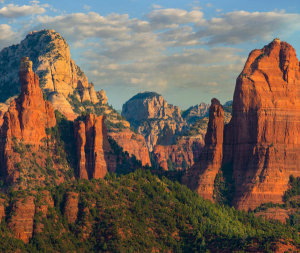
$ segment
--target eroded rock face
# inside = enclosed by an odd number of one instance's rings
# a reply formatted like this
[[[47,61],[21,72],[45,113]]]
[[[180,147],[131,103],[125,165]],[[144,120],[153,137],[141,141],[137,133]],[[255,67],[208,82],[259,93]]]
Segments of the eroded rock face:
[[[185,111],[182,114],[183,119],[189,124],[187,125],[192,125],[198,120],[206,116],[208,113],[210,105],[205,103],[201,103],[198,105],[196,105],[189,108]]]
[[[106,127],[104,122],[105,116],[96,116],[90,113],[83,122],[79,120],[75,122],[75,126],[74,128],[77,148],[79,177],[87,179],[96,178],[102,178],[106,175],[107,171],[115,171],[116,167],[116,161],[114,155],[112,154],[110,145],[108,141],[108,137]]]
[[[1,135],[0,152],[2,158],[0,162],[2,176],[8,176],[9,180],[15,181],[18,176],[18,169],[14,166],[18,159],[15,155],[14,144],[16,142],[21,142],[30,145],[35,149],[39,147],[42,141],[47,137],[46,128],[50,128],[56,125],[54,110],[50,102],[44,101],[42,92],[39,86],[39,78],[32,70],[32,62],[26,57],[21,60],[19,76],[20,76],[21,89],[21,93],[19,97],[11,101],[10,106],[4,117],[4,121],[1,130]]]
[[[2,126],[3,122],[3,117],[5,113],[8,109],[9,106],[8,105],[4,103],[0,103],[0,127]]]
[[[133,154],[137,159],[141,161],[143,166],[149,165],[150,166],[151,165],[148,148],[147,149],[146,143],[144,137],[139,134],[137,134],[132,131],[128,129],[123,129],[123,130],[116,132],[110,132],[109,135],[112,139],[114,139],[119,146],[122,147],[124,152],[127,151],[131,157]]]
[[[122,114],[138,132],[144,136],[149,150],[151,152],[156,144],[172,144],[175,140],[176,135],[187,125],[184,121],[181,116],[180,109],[176,106],[168,105],[164,98],[160,95],[156,93],[152,92],[146,92],[137,94],[124,104],[122,110]]]
[[[77,221],[78,209],[78,200],[79,194],[74,192],[68,192],[66,195],[66,200],[64,209],[64,213],[67,218],[68,223],[75,223],[76,219]]]
[[[12,214],[11,219],[8,225],[12,230],[16,238],[23,240],[26,243],[28,243],[30,238],[32,237],[34,220],[35,210],[34,197],[32,196],[27,196],[26,198],[22,199],[18,199],[14,205],[12,210]]]
[[[100,103],[103,104],[107,104],[108,99],[104,90],[103,89],[97,92],[96,93]]]
[[[197,159],[198,159],[202,149],[204,145],[204,138],[200,135],[196,136],[189,136],[183,137],[178,140],[176,144],[163,146],[164,145],[155,145],[153,152],[154,158],[158,166],[162,167],[164,171],[165,170],[186,170],[193,166]]]
[[[205,145],[200,155],[199,161],[191,168],[183,178],[183,182],[188,185],[191,189],[196,190],[200,195],[206,199],[214,200],[213,199],[214,182],[217,174],[222,165],[223,151],[223,142],[224,120],[224,113],[223,108],[219,101],[215,98],[211,100],[211,105],[209,111],[209,121],[206,135],[205,136]]]
[[[61,112],[68,120],[73,121],[79,116],[73,111],[72,107],[64,95],[60,93],[56,92],[53,92],[48,95],[48,99],[52,104],[55,110],[57,110]]]
[[[19,94],[20,90],[18,77],[19,65],[20,59],[24,56],[28,56],[33,62],[33,70],[36,72],[40,79],[40,86],[45,93],[55,92],[62,95],[67,99],[69,95],[77,94],[80,102],[89,101],[96,103],[99,101],[95,92],[93,84],[89,83],[88,79],[84,73],[75,63],[71,58],[69,46],[62,36],[53,30],[42,30],[29,33],[26,37],[20,44],[11,46],[3,49],[0,53],[0,101],[4,101],[8,98],[17,94]]]
[[[254,50],[250,54],[243,70],[237,79],[233,102],[233,114],[229,129],[226,133],[227,144],[225,153],[228,155],[233,154],[231,158],[225,157],[227,161],[231,159],[233,163],[233,176],[235,181],[236,193],[234,201],[235,206],[240,209],[253,209],[262,203],[269,202],[281,203],[283,194],[287,189],[290,175],[300,177],[300,78],[299,63],[294,48],[285,42],[276,39],[261,50]]]
[[[5,200],[1,198],[0,199],[0,224],[5,217]]]

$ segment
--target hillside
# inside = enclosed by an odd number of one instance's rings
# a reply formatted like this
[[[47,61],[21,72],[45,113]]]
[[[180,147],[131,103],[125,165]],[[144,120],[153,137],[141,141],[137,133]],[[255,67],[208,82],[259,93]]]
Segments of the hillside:
[[[295,245],[299,242],[299,237],[291,227],[275,222],[270,222],[257,218],[253,215],[238,211],[232,208],[216,205],[204,200],[195,193],[183,186],[165,179],[160,179],[149,172],[139,170],[133,173],[123,176],[108,175],[105,180],[81,180],[62,184],[57,187],[49,187],[44,190],[41,189],[37,192],[7,191],[5,201],[9,207],[20,200],[25,202],[31,198],[35,198],[36,208],[33,224],[33,236],[27,245],[20,241],[10,237],[10,217],[6,217],[5,222],[1,222],[0,251],[13,252],[19,249],[23,252],[99,252],[151,252],[155,251],[188,252],[231,252],[239,250],[260,252],[275,251],[281,247],[295,249]],[[26,225],[20,220],[19,226]],[[46,198],[48,205],[44,203]]]

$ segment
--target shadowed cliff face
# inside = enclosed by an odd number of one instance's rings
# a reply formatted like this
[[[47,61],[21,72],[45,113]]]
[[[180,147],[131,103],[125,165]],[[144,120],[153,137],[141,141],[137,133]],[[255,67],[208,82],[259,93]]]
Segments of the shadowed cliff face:
[[[76,121],[74,129],[77,147],[78,164],[79,178],[89,179],[96,178],[102,178],[106,175],[107,171],[115,171],[116,167],[116,161],[114,156],[111,152],[111,148],[108,139],[107,131],[104,122],[105,117],[89,114],[84,121]]]
[[[289,175],[300,176],[300,78],[299,63],[294,48],[287,43],[276,39],[261,50],[255,50],[251,52],[241,74],[237,79],[233,102],[233,114],[230,127],[226,133],[226,139],[230,144],[225,146],[225,153],[231,157],[225,157],[225,160],[233,160],[234,178],[236,186],[236,195],[233,203],[240,209],[254,208],[264,202],[282,202],[282,194],[288,188]]]
[[[213,196],[214,184],[215,178],[222,164],[223,152],[223,141],[224,119],[224,111],[222,106],[218,100],[214,98],[211,102],[211,105],[209,111],[209,121],[206,135],[205,136],[205,145],[200,155],[199,161],[191,168],[183,178],[183,182],[191,188],[195,190],[202,196],[207,199],[213,200]]]

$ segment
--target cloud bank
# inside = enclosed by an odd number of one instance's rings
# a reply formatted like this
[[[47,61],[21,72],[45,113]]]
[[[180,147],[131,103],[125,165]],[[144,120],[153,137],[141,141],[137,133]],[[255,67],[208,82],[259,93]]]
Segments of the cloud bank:
[[[64,14],[52,16],[45,12],[45,8],[37,4],[30,6],[18,6],[10,4],[0,9],[0,16],[8,18],[15,18],[27,15],[40,14],[34,17],[34,24],[27,31],[45,28],[54,29],[59,32],[67,39],[76,55],[78,64],[82,66],[91,81],[93,81],[97,88],[112,89],[117,89],[126,93],[127,88],[134,91],[153,90],[160,92],[173,92],[183,89],[205,93],[209,99],[212,95],[232,94],[235,78],[241,70],[248,52],[243,51],[243,45],[260,41],[267,41],[278,35],[299,31],[300,15],[281,12],[257,12],[237,11],[221,14],[208,20],[199,8],[189,11],[181,9],[165,9],[160,6],[153,6],[153,10],[148,13],[142,18],[132,18],[128,15],[115,13],[105,16],[95,12],[76,13]],[[8,24],[0,25],[0,45],[6,44],[16,34]]]

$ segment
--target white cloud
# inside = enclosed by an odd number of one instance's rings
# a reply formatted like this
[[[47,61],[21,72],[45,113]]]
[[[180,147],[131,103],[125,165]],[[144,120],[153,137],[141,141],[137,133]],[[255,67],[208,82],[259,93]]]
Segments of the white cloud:
[[[154,9],[159,9],[164,8],[162,6],[157,4],[153,4],[152,7]]]
[[[83,9],[89,11],[91,8],[91,6],[84,4],[83,7]]]
[[[154,90],[159,92],[185,88],[186,90],[193,89],[193,92],[205,92],[210,95],[221,90],[223,94],[232,95],[235,79],[244,65],[246,52],[237,49],[241,43],[270,40],[274,35],[279,36],[284,33],[300,30],[300,15],[281,12],[251,12],[239,11],[227,13],[207,20],[201,10],[163,9],[157,6],[153,6],[153,10],[142,18],[131,18],[126,14],[119,14],[115,13],[103,16],[95,12],[63,14],[55,16],[41,15],[37,16],[26,23],[26,30],[36,30],[44,28],[54,29],[62,34],[76,53],[76,61],[88,75],[90,81],[94,82],[97,88],[108,88],[115,87],[126,93],[127,88],[140,91],[147,90]],[[12,30],[10,26],[0,28],[0,47],[9,41],[3,35],[10,34],[7,38],[15,38],[16,34]],[[32,23],[38,24],[33,27]]]
[[[193,23],[201,25],[204,21],[203,14],[204,13],[198,10],[193,10],[189,12],[185,10],[179,9],[157,9],[148,14],[147,16],[150,22],[155,29],[162,29],[170,27],[176,27],[181,24]]]
[[[37,4],[34,3],[34,5],[26,5],[20,6],[12,4],[9,4],[5,6],[0,9],[0,17],[13,18],[14,18],[31,15],[34,14],[41,14],[45,12],[45,8],[37,5]]]
[[[2,48],[11,45],[11,43],[15,41],[16,35],[16,33],[12,31],[12,27],[6,24],[0,24],[0,48]]]
[[[275,32],[285,32],[284,30],[288,28],[290,32],[294,30],[297,25],[299,29],[300,15],[298,14],[289,14],[282,12],[255,12],[238,11],[225,14],[219,18],[213,18],[208,20],[206,25],[200,27],[195,37],[198,38],[205,38],[208,42],[208,44],[236,44],[246,42],[253,40],[271,40]]]

